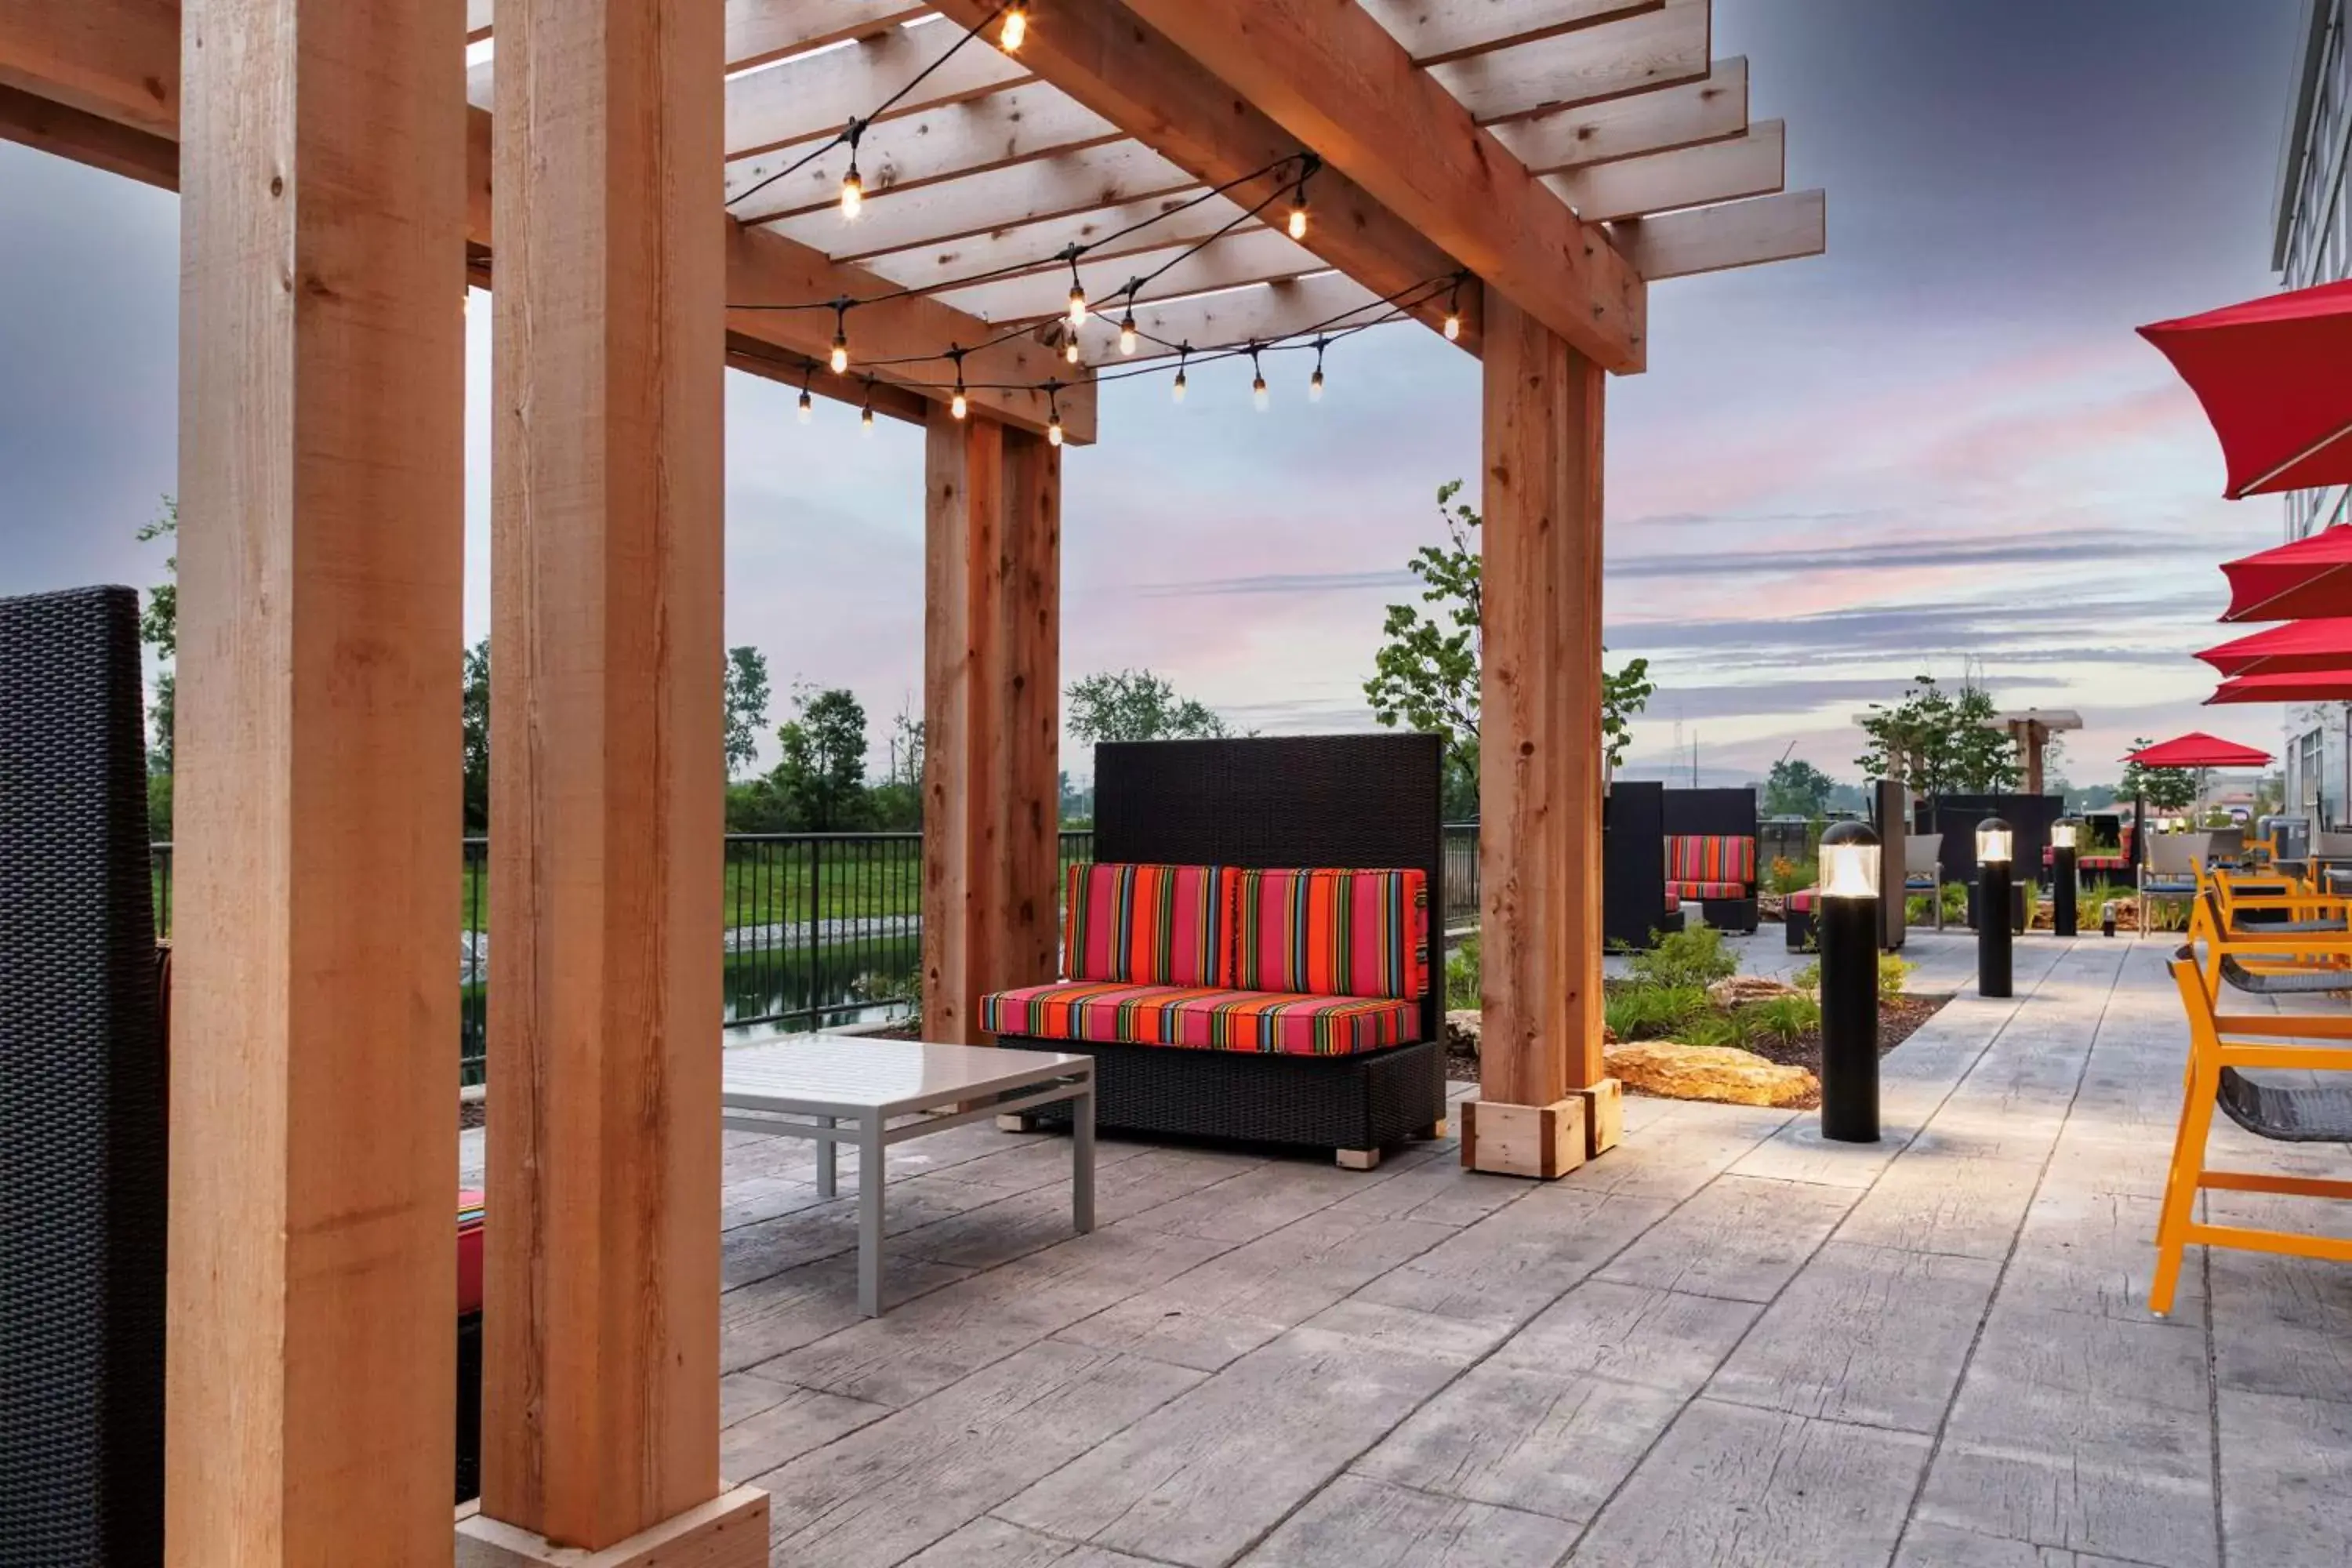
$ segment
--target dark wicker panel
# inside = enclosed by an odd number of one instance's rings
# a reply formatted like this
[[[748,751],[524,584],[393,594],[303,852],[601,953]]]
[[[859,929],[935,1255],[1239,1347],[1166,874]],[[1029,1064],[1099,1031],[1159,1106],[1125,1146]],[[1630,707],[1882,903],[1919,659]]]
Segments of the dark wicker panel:
[[[479,1496],[480,1486],[482,1358],[482,1313],[477,1311],[458,1317],[455,1501],[460,1505]]]
[[[1757,796],[1753,788],[1667,788],[1664,790],[1664,831],[1666,836],[1716,835],[1755,837],[1759,833]]]
[[[161,1562],[165,1175],[164,1087],[147,839],[142,693],[133,590],[103,588],[0,601],[0,1557],[12,1568],[142,1565]]]
[[[1668,917],[1664,905],[1664,785],[1654,782],[1617,781],[1611,787],[1604,807],[1603,859],[1603,935],[1610,947],[1647,948],[1656,931],[1680,929],[1681,917]]]
[[[1446,1116],[1443,1044],[1435,1040],[1349,1057],[1309,1057],[1038,1039],[1009,1036],[999,1042],[1008,1047],[1091,1055],[1097,1063],[1097,1122],[1102,1128],[1331,1149],[1375,1149],[1425,1131]],[[1068,1107],[1047,1107],[1037,1115],[1044,1124],[1067,1123]]]

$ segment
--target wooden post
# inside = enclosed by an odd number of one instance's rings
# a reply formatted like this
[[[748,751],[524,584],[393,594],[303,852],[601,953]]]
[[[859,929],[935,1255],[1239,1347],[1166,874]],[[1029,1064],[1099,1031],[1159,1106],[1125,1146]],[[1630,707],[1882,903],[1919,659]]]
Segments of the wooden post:
[[[927,495],[923,941],[924,1034],[942,1043],[980,1043],[976,999],[987,992],[1055,977],[1059,827],[1059,454],[1046,440],[979,416],[960,421],[935,406],[928,428]]]
[[[721,15],[702,0],[501,0],[498,16],[493,483],[491,908],[483,1487],[480,1513],[459,1523],[460,1563],[671,1562],[722,1568],[767,1563],[765,1494],[726,1490],[719,1474],[718,1339],[721,983],[723,233],[712,215],[720,198]]]
[[[1464,1107],[1463,1162],[1473,1169],[1547,1177],[1561,1174],[1619,1141],[1618,1085],[1605,1076],[1601,1049],[1601,832],[1604,779],[1601,694],[1602,372],[1530,316],[1490,289],[1486,342],[1481,827],[1483,1009],[1480,1099]]]
[[[183,80],[179,804],[167,1365],[167,1561],[180,1565],[446,1562],[454,1449],[453,1198],[460,758],[455,701],[462,645],[465,115],[457,59],[465,29],[460,0],[358,5],[344,0],[189,0]]]

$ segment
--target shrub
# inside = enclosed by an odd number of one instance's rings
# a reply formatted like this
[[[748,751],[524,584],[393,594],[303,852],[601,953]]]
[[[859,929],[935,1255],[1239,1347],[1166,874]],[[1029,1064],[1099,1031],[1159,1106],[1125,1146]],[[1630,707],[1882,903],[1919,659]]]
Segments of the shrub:
[[[1449,1010],[1477,1010],[1481,1005],[1481,949],[1479,937],[1473,933],[1455,942],[1447,955],[1444,972],[1444,1005]]]
[[[1770,864],[1764,885],[1767,891],[1783,895],[1801,890],[1812,885],[1814,879],[1810,868],[1800,865],[1786,857],[1775,857]]]
[[[1757,1032],[1757,1024],[1746,1009],[1730,1013],[1713,1011],[1689,1021],[1677,1036],[1682,1043],[1696,1046],[1747,1048]]]
[[[1724,951],[1722,931],[1706,926],[1694,926],[1678,932],[1659,936],[1650,951],[1634,955],[1630,966],[1637,983],[1667,986],[1705,986],[1737,973],[1737,956]]]
[[[1821,963],[1817,960],[1801,967],[1790,974],[1789,983],[1799,990],[1811,995],[1818,995],[1821,980]]]
[[[1905,994],[1908,974],[1915,965],[1895,954],[1883,952],[1878,958],[1879,993],[1882,999]],[[1818,997],[1821,983],[1821,964],[1815,961],[1790,974],[1790,983],[1810,996]]]
[[[1757,1032],[1773,1038],[1785,1047],[1793,1047],[1802,1036],[1820,1026],[1821,1010],[1817,1000],[1806,995],[1783,995],[1759,1002],[1740,1010]]]
[[[1604,1016],[1609,1027],[1622,1040],[1654,1038],[1673,1034],[1689,1021],[1706,1013],[1710,1005],[1703,987],[1633,984],[1610,991],[1604,1001]]]

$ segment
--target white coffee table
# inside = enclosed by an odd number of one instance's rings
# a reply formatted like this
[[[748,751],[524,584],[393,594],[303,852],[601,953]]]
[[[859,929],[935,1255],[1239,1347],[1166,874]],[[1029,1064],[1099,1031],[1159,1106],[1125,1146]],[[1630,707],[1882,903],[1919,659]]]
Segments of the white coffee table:
[[[1095,1088],[1093,1058],[1082,1055],[813,1034],[805,1037],[727,1049],[722,1056],[722,1124],[729,1130],[804,1137],[817,1142],[817,1187],[822,1197],[835,1195],[836,1147],[847,1142],[859,1151],[859,1306],[865,1316],[880,1315],[886,1147],[936,1131],[1066,1100],[1073,1106],[1073,1225],[1080,1234],[1093,1229]]]

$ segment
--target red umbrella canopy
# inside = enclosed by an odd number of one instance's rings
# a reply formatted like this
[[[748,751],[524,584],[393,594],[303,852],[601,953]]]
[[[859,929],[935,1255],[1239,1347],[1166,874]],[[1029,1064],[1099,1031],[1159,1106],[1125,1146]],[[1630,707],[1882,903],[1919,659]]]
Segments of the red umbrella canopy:
[[[2352,481],[2352,279],[2269,296],[2200,315],[2139,328],[2140,333],[2166,355],[2199,398],[2224,449],[2228,470],[2227,499]]]
[[[2337,668],[2333,670],[2257,674],[2224,680],[2208,701],[2208,705],[2263,702],[2311,702],[2352,701],[2352,668]]]
[[[2287,622],[2205,650],[2196,655],[2227,677],[2352,670],[2352,616]]]
[[[2272,760],[2270,753],[2200,732],[2194,732],[2142,749],[2123,759],[2148,768],[2225,768],[2266,766]]]
[[[2305,539],[2223,563],[2221,568],[2231,585],[2231,600],[2223,622],[2294,620],[2352,616],[2352,527],[2327,528]]]

